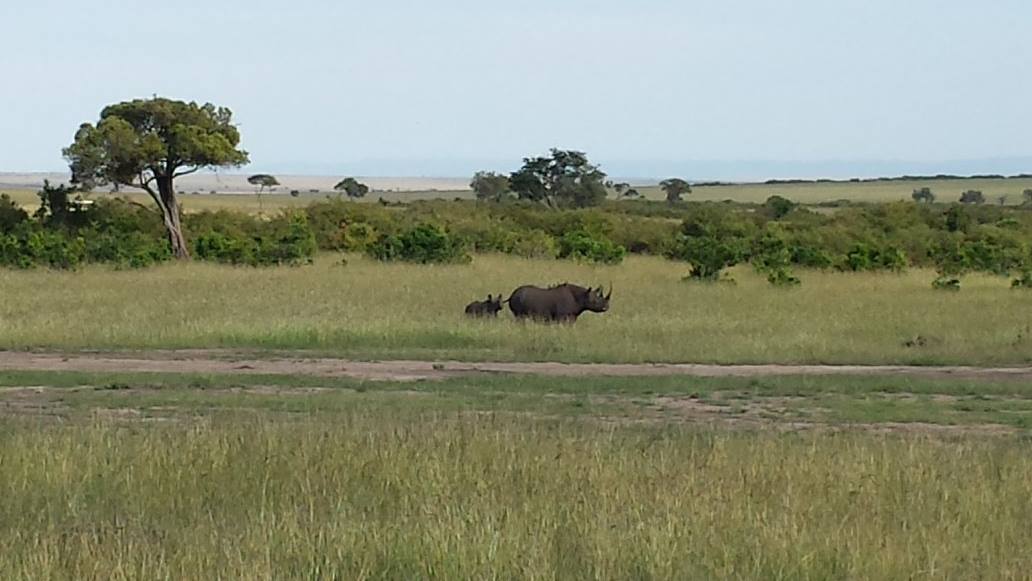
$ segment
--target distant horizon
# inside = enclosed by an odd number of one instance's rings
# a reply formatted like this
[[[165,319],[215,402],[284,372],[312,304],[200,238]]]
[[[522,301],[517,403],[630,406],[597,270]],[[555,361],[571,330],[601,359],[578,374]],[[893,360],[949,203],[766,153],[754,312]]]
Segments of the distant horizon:
[[[1032,156],[928,161],[877,159],[832,160],[592,160],[612,179],[657,181],[671,177],[679,177],[692,181],[760,182],[773,179],[834,180],[889,178],[912,176],[954,175],[959,176],[1032,174]],[[462,159],[372,159],[344,163],[294,162],[267,163],[258,168],[253,164],[204,174],[236,175],[252,175],[256,173],[304,177],[351,176],[373,178],[395,178],[458,179],[471,177],[475,171],[511,172],[519,166],[523,159],[513,161]],[[0,175],[37,174],[68,174],[68,167],[41,169],[0,169]]]

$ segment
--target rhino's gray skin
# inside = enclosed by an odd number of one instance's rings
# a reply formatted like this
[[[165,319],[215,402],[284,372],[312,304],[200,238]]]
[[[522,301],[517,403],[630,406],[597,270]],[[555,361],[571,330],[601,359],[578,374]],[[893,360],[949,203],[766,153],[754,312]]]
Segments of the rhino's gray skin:
[[[502,308],[501,303],[501,294],[494,298],[490,293],[486,301],[475,301],[466,306],[465,311],[466,315],[472,317],[495,317]]]
[[[566,283],[548,288],[544,288],[528,285],[517,288],[507,300],[510,310],[517,319],[531,319],[550,322],[574,323],[583,311],[603,312],[608,311],[612,289],[606,295],[601,287],[594,289]]]

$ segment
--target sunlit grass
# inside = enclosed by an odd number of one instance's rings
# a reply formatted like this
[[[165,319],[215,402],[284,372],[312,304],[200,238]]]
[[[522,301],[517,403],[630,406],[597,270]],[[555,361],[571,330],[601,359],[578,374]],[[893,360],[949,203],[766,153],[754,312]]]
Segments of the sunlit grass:
[[[856,579],[1021,578],[1031,569],[1032,463],[1028,442],[1009,438],[948,440],[851,434],[789,435],[708,432],[672,427],[607,427],[577,422],[538,421],[503,415],[370,413],[359,410],[325,419],[268,420],[213,420],[182,425],[128,425],[99,422],[87,426],[45,427],[9,421],[0,427],[0,578],[442,578],[643,578]]]
[[[388,357],[594,361],[906,363],[1023,363],[1032,360],[1032,294],[1009,289],[1006,278],[970,277],[959,294],[930,289],[933,272],[917,270],[900,275],[803,272],[800,289],[774,289],[745,267],[734,272],[738,284],[699,284],[684,282],[685,265],[654,258],[633,257],[618,267],[598,267],[562,261],[538,261],[496,256],[478,256],[472,265],[426,266],[375,263],[355,256],[342,266],[338,257],[324,255],[314,267],[257,269],[198,264],[171,264],[140,271],[116,271],[96,266],[75,273],[0,270],[0,348],[95,349],[217,347],[269,349],[308,349],[359,357]],[[516,324],[505,310],[496,321],[469,321],[461,314],[465,303],[492,293],[507,293],[522,283],[546,284],[564,281],[615,286],[612,310],[604,314],[585,313],[574,327]],[[919,335],[925,339],[924,346],[903,346]]]

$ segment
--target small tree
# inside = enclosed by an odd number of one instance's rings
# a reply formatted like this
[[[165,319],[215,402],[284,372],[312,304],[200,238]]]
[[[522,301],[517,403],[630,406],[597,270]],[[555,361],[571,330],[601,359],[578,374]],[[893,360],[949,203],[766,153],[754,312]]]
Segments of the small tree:
[[[510,187],[510,181],[508,176],[492,172],[480,171],[475,173],[470,183],[471,189],[475,192],[477,199],[489,201],[499,201],[508,196]]]
[[[791,212],[797,205],[797,204],[786,198],[776,195],[771,195],[764,203],[764,210],[767,215],[774,220],[779,220]]]
[[[967,204],[979,205],[985,203],[985,197],[981,191],[977,190],[969,190],[964,192],[963,192],[960,198],[960,203]]]
[[[691,193],[691,185],[686,181],[679,178],[670,178],[660,182],[660,186],[666,194],[666,199],[669,204],[675,204],[683,201],[683,195]]]
[[[997,201],[1000,206],[1005,206],[1009,198],[1009,194],[1002,194],[997,197]]]
[[[354,199],[364,197],[369,191],[369,187],[352,177],[346,177],[335,185],[334,189],[345,194],[350,198]]]
[[[625,193],[630,189],[630,184],[624,182],[614,183],[610,182],[611,184],[609,187],[614,190],[618,197],[624,197]]]
[[[267,174],[256,174],[247,178],[248,183],[257,187],[256,193],[259,201],[259,212],[262,212],[262,194],[265,189],[280,185],[278,181],[274,176]]]
[[[247,178],[248,183],[257,187],[258,188],[257,193],[260,195],[265,189],[280,185],[276,177],[268,174],[256,174]]]
[[[933,203],[935,200],[935,195],[929,187],[923,187],[918,189],[914,189],[912,195],[913,200],[918,203]]]
[[[622,197],[627,198],[632,198],[636,199],[641,197],[640,193],[637,189],[633,188],[629,188],[622,193]]]
[[[147,192],[157,205],[167,231],[173,255],[179,259],[189,259],[188,245],[183,235],[174,182],[176,178],[205,168],[238,167],[248,162],[247,152],[238,149],[240,137],[229,109],[208,104],[201,105],[155,97],[150,99],[128,101],[104,107],[97,124],[84,123],[79,127],[72,144],[62,152],[70,165],[73,184],[88,188],[114,183],[139,188]]]
[[[1025,189],[1022,195],[1024,204],[1032,204],[1032,189]]]
[[[551,207],[579,208],[599,205],[607,196],[605,185],[606,174],[596,166],[590,163],[583,152],[553,149],[548,157],[525,158],[523,167],[510,175],[510,186],[519,198],[544,203]]]
[[[17,205],[8,194],[0,193],[0,234],[13,229],[18,225],[28,220],[28,213]]]

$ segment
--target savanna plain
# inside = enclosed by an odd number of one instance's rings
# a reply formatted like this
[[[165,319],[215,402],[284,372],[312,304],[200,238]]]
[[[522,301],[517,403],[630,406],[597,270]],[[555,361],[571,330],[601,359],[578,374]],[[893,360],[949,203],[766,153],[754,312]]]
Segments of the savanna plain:
[[[614,266],[477,253],[470,264],[424,265],[379,262],[358,254],[321,253],[311,266],[256,268],[193,262],[126,271],[93,264],[72,272],[0,269],[0,556],[0,578],[670,579],[1027,579],[1032,567],[1032,389],[1026,375],[963,376],[879,373],[732,377],[448,373],[453,362],[800,364],[1019,367],[1032,361],[1030,295],[989,274],[966,275],[960,292],[933,291],[931,269],[849,273],[800,269],[801,286],[777,289],[750,268],[736,266],[722,283],[687,283],[684,264],[637,254]],[[572,326],[517,323],[505,310],[497,319],[470,320],[461,313],[465,303],[527,284],[568,282],[614,288],[610,312],[585,314]],[[346,368],[352,360],[433,360],[440,377],[365,379],[305,367],[304,360],[317,358]],[[117,363],[94,370],[18,368],[36,354]],[[182,368],[153,373],[118,367],[119,358],[181,362]],[[290,373],[259,373],[244,361],[297,362]],[[229,362],[233,370],[214,373],[192,367],[199,359]]]

